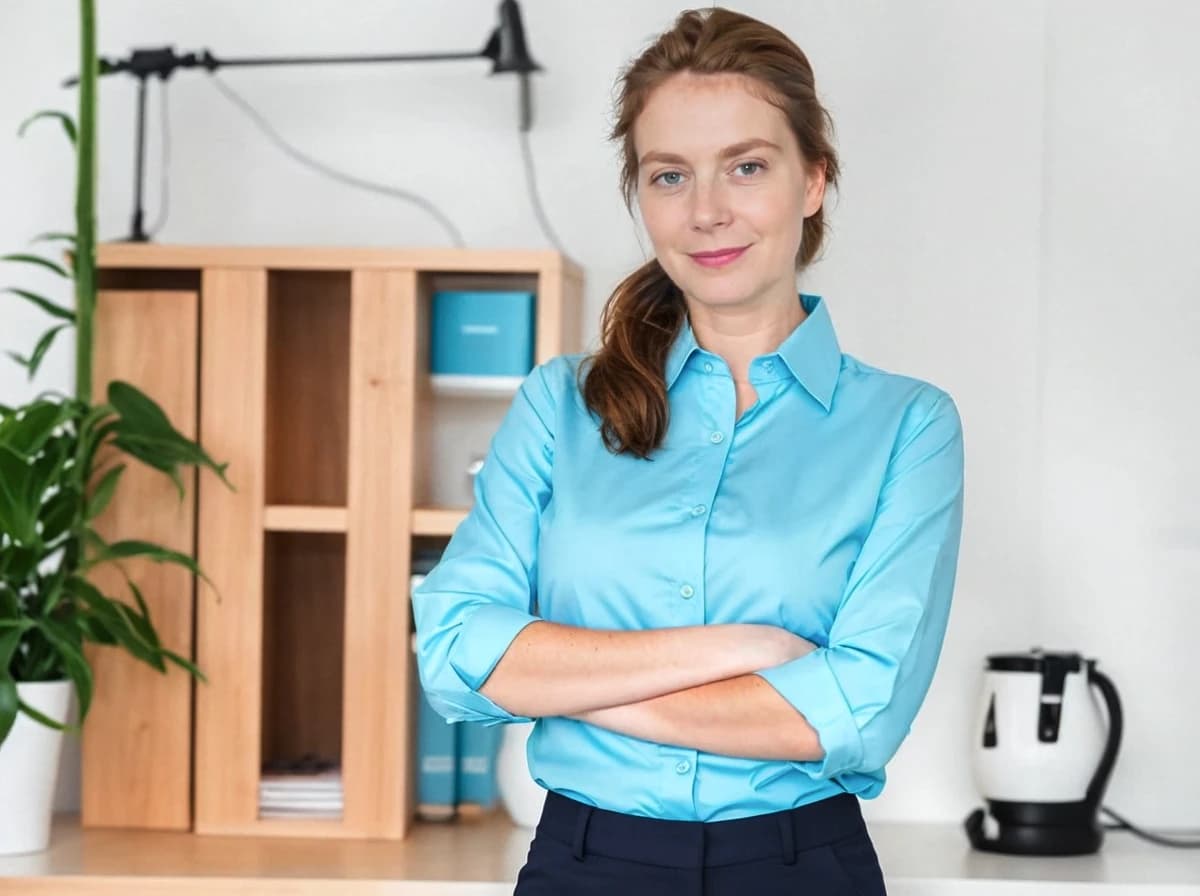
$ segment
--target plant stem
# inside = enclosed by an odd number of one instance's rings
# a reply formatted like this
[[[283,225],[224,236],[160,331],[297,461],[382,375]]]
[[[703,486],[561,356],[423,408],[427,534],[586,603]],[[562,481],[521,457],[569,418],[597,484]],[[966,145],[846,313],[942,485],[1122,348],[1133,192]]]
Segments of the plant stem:
[[[95,185],[97,173],[97,159],[95,134],[98,66],[95,45],[95,0],[80,0],[80,67],[77,148],[76,231],[75,264],[76,340],[76,398],[89,405],[92,397],[92,354],[96,275],[95,246]]]

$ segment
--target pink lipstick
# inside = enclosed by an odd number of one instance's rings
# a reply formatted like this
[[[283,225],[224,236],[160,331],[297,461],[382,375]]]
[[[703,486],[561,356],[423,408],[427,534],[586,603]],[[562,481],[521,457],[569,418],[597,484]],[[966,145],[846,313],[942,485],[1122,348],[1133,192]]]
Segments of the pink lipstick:
[[[704,252],[690,253],[692,259],[703,266],[713,268],[724,266],[734,261],[744,253],[750,246],[745,246]]]

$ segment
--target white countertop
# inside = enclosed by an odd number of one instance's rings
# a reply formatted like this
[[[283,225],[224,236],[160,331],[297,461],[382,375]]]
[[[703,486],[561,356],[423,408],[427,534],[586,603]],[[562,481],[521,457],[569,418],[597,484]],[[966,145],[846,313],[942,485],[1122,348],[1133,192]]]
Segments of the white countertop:
[[[446,824],[420,823],[405,841],[298,840],[287,838],[239,838],[135,831],[81,830],[73,816],[57,818],[50,850],[40,854],[0,858],[0,894],[116,896],[146,896],[166,893],[229,894],[416,896],[459,894],[466,896],[509,896],[533,833],[513,825],[502,811],[495,812]],[[870,827],[892,896],[1001,896],[1005,894],[1049,894],[1053,896],[1200,896],[1200,850],[1179,850],[1151,845],[1126,832],[1108,832],[1103,850],[1092,856],[1054,858],[1005,856],[974,851],[959,824],[872,823]]]

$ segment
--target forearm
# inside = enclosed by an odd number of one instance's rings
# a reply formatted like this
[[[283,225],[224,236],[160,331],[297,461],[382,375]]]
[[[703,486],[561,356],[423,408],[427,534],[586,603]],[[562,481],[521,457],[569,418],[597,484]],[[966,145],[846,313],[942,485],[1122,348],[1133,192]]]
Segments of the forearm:
[[[653,742],[742,758],[802,761],[820,760],[824,754],[816,730],[769,684],[756,674],[744,675],[698,686],[631,704],[578,713],[570,716],[601,727]]]
[[[747,625],[708,625],[632,631],[589,629],[541,621],[529,624],[519,633],[478,691],[513,714],[531,717],[563,716],[600,708],[625,705],[744,674],[777,663],[768,627]]]

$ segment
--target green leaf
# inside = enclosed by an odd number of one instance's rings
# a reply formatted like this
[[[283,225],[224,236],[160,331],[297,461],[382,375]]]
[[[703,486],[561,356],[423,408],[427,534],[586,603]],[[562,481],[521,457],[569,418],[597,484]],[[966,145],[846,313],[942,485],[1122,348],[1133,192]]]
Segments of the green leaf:
[[[18,136],[23,137],[25,132],[30,125],[39,120],[46,119],[59,120],[66,134],[74,147],[77,143],[77,131],[75,122],[68,113],[56,110],[42,110],[27,118],[20,126],[18,130]]]
[[[34,575],[42,555],[39,545],[10,545],[0,552],[0,565],[3,569],[5,577],[14,582],[20,583],[25,581]]]
[[[65,242],[73,248],[76,243],[76,238],[74,234],[63,232],[45,232],[36,236],[30,241],[31,243],[60,241]]]
[[[135,657],[160,670],[164,668],[159,652],[129,623],[128,608],[120,602],[103,594],[91,583],[79,576],[71,576],[67,583],[68,589],[79,598],[83,605],[80,609],[81,614],[90,615],[92,621],[102,629],[105,639],[101,643],[118,643]]]
[[[86,641],[108,646],[117,645],[117,640],[104,624],[93,616],[82,614],[75,617],[72,622]]]
[[[208,581],[192,557],[186,554],[145,541],[130,539],[107,544],[87,565],[87,569],[106,562],[135,557],[145,557],[155,562],[176,564],[185,567],[195,574]]]
[[[169,661],[190,674],[198,680],[204,683],[208,681],[200,669],[187,659],[167,649],[163,649],[163,654]]]
[[[72,485],[62,484],[59,491],[44,503],[41,511],[42,531],[42,540],[48,545],[71,529],[81,508],[80,494]]]
[[[0,745],[4,742],[15,721],[20,704],[15,682],[8,671],[7,666],[1,666],[0,671]]]
[[[152,467],[171,475],[182,495],[183,487],[177,468],[180,464],[203,466],[212,470],[229,486],[225,474],[228,464],[217,464],[196,442],[189,439],[176,430],[160,407],[150,398],[135,387],[122,381],[113,381],[108,387],[108,400],[118,411],[120,418],[115,444],[127,453]]]
[[[75,733],[80,730],[79,725],[69,725],[57,722],[23,701],[19,701],[19,707],[21,711],[35,721],[45,726],[55,730]]]
[[[42,296],[27,290],[13,287],[8,287],[0,290],[0,292],[5,292],[15,295],[32,303],[47,313],[55,317],[69,321],[73,323],[75,319],[75,314],[71,309],[63,307]]]
[[[160,654],[163,648],[158,635],[153,626],[149,608],[136,584],[131,579],[127,579],[127,583],[133,594],[138,605],[139,613],[128,612],[128,622],[137,630],[144,640],[151,644]]]
[[[35,376],[44,356],[52,344],[59,331],[66,328],[69,324],[62,324],[47,331],[43,334],[25,365],[28,369],[28,375],[31,380]]]
[[[143,617],[148,621],[150,620],[150,610],[140,590],[132,579],[127,579],[127,583],[136,600],[139,609]],[[152,630],[150,640],[156,644],[160,644],[157,634]]]
[[[6,445],[0,445],[0,533],[6,533],[12,541],[19,545],[27,545],[37,539],[36,527],[37,513],[40,504],[40,494],[33,496],[35,477],[34,470],[25,460]]]
[[[66,270],[59,264],[50,260],[35,255],[24,253],[17,253],[0,256],[0,261],[5,261],[32,264],[39,266],[54,272],[65,278],[71,277]]]
[[[119,424],[119,418],[106,419],[102,417],[100,425],[92,426],[85,425],[81,427],[81,436],[83,443],[81,449],[81,463],[85,471],[92,470],[95,457],[97,452],[107,437],[117,431]]]
[[[0,670],[7,670],[12,662],[18,648],[22,634],[30,628],[31,624],[29,620],[9,619],[0,621]]]
[[[55,649],[68,676],[74,684],[79,701],[79,712],[81,721],[85,718],[92,701],[94,686],[92,671],[83,653],[77,634],[66,626],[49,619],[43,619],[39,626],[41,632]]]
[[[180,461],[175,450],[175,443],[169,440],[153,438],[118,437],[112,442],[115,446],[130,456],[155,469],[167,474],[176,487],[180,500],[185,496],[185,485],[179,470]]]
[[[120,477],[126,468],[125,464],[120,464],[105,473],[88,500],[84,520],[90,521],[98,517],[108,506],[117,486]]]
[[[0,618],[9,619],[17,619],[20,615],[17,595],[4,586],[7,584],[0,580]],[[0,661],[0,669],[6,664]],[[4,555],[0,552],[0,556]]]
[[[51,401],[39,400],[20,408],[17,413],[7,417],[0,424],[0,445],[6,446],[22,457],[31,459],[40,452],[55,432],[69,416],[68,408],[61,404]]]

